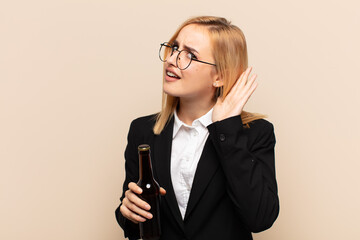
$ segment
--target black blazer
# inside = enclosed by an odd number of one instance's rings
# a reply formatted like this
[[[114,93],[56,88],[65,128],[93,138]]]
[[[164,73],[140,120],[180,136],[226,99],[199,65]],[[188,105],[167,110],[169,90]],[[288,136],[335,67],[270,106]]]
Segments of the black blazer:
[[[170,161],[174,120],[173,117],[160,135],[154,135],[152,129],[154,125],[154,115],[135,119],[131,124],[128,136],[128,142],[125,152],[125,164],[126,176],[123,187],[122,201],[129,182],[137,182],[139,177],[138,168],[138,155],[137,146],[145,143],[150,145],[151,150],[154,175],[160,186],[166,189],[167,193],[162,199],[161,206],[161,219],[162,235],[161,240],[210,240],[214,239],[235,240],[245,240],[252,239],[251,232],[259,232],[271,227],[278,215],[279,209],[279,204],[275,174],[274,154],[275,138],[272,124],[265,120],[256,120],[250,123],[248,128],[243,127],[242,121],[240,116],[230,118],[208,125],[209,135],[197,167],[184,219],[182,219],[172,185],[170,173]],[[126,237],[132,240],[139,238],[139,226],[124,218],[119,210],[120,206],[115,211],[117,221],[123,229]]]

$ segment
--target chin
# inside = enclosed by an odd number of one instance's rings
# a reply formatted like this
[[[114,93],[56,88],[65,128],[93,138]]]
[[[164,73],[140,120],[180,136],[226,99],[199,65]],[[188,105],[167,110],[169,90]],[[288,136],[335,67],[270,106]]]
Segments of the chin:
[[[181,97],[181,94],[175,93],[177,92],[169,91],[164,90],[164,94],[165,93],[170,96],[175,97]]]
[[[176,97],[180,97],[181,93],[180,94],[179,89],[174,86],[175,87],[169,86],[169,84],[165,82],[163,86],[163,92],[171,96]]]

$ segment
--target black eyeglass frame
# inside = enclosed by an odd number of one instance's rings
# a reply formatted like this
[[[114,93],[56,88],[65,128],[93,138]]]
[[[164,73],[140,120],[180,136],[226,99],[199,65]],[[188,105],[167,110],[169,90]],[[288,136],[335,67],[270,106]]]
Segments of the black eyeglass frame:
[[[173,49],[173,45],[167,42],[166,42],[159,44],[161,45],[159,51],[159,57],[162,62],[166,62],[166,60],[163,61],[161,57],[161,50],[163,46],[171,48],[170,58],[174,53],[175,50],[176,52],[177,50],[178,54],[176,57],[176,67],[180,69],[180,70],[184,70],[188,68],[191,64],[192,61],[196,61],[202,63],[214,66],[216,66],[216,64],[211,63],[203,61],[193,58],[193,55],[190,59],[190,61],[189,63],[185,68],[181,69],[178,65],[178,61],[180,53],[184,51],[189,52],[192,56],[193,54],[186,50],[182,50],[180,51],[176,49]]]

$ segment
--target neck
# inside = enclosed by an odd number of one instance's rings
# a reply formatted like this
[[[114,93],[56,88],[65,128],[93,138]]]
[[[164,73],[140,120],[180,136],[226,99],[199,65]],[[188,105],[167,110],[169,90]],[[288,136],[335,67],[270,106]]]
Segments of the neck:
[[[207,113],[213,107],[215,103],[214,101],[210,99],[209,101],[194,101],[180,98],[179,105],[179,107],[177,111],[177,114],[180,120],[186,124],[191,125],[193,121],[199,118]]]

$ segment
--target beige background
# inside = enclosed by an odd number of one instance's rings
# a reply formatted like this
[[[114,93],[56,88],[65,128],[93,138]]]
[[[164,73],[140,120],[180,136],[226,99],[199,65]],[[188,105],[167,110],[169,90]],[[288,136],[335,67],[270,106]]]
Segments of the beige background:
[[[0,2],[0,216],[0,239],[9,240],[29,239],[106,240],[122,239],[123,235],[114,218],[114,209],[118,206],[123,180],[123,153],[130,121],[136,117],[156,112],[160,109],[161,91],[161,64],[157,55],[159,43],[168,40],[179,24],[190,16],[201,15],[219,15],[230,19],[244,31],[248,42],[250,64],[258,75],[259,86],[247,106],[247,110],[268,114],[275,127],[277,139],[277,173],[281,206],[279,218],[270,230],[254,235],[256,240],[360,239],[359,217],[360,211],[360,180],[358,176],[360,165],[359,61],[360,51],[360,3],[356,0],[333,1],[329,0],[314,1],[310,0],[294,1],[284,0],[262,1],[121,1],[99,0],[17,1]]]

